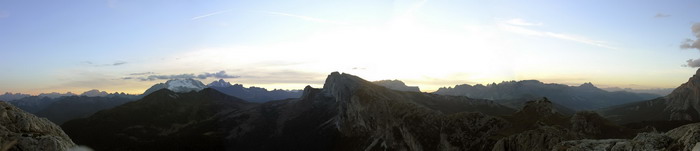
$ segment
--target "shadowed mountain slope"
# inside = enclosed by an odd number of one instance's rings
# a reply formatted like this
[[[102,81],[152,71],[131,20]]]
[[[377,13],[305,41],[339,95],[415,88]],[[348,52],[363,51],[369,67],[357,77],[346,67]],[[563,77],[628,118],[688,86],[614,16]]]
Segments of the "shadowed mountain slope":
[[[648,121],[656,121],[656,125],[660,126],[668,124],[679,123],[674,121],[700,121],[700,70],[698,70],[696,74],[689,78],[688,82],[681,85],[670,94],[666,96],[646,101],[627,104],[612,107],[599,110],[599,112],[608,118],[618,123],[630,123]],[[664,121],[672,121],[670,122],[662,122]],[[675,124],[673,125],[680,126]]]
[[[196,149],[235,150],[347,150],[382,149],[399,150],[403,149],[420,150],[452,149],[471,150],[489,150],[498,139],[493,137],[502,129],[508,126],[508,122],[492,115],[503,115],[512,114],[515,110],[498,104],[492,101],[453,96],[444,96],[425,93],[397,91],[373,84],[356,76],[334,72],[327,78],[323,90],[306,87],[301,98],[267,102],[262,104],[249,103],[211,89],[205,89],[199,92],[177,93],[166,90],[160,90],[137,101],[131,102],[115,108],[101,111],[88,118],[66,122],[63,126],[68,134],[79,144],[84,144],[100,150],[127,150],[172,149],[189,150]]]
[[[224,94],[212,89],[205,89],[198,92],[178,93],[165,89],[161,89],[137,101],[132,102],[110,109],[100,111],[87,118],[69,121],[61,125],[77,144],[84,144],[99,150],[219,150],[223,149],[224,134],[229,130],[218,125],[217,121],[220,114],[244,110],[255,104]]]

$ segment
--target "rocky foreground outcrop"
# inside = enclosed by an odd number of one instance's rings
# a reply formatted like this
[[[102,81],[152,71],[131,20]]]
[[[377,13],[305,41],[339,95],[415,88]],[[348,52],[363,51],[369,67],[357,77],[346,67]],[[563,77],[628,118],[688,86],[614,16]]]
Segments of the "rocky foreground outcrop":
[[[657,150],[680,151],[700,150],[700,123],[695,123],[682,126],[665,133],[658,133],[654,132],[646,133],[640,133],[632,139],[610,139],[594,140],[590,139],[566,141],[559,144],[553,147],[553,150],[562,151],[618,151],[641,150]]]
[[[583,137],[567,129],[559,127],[551,126],[544,126],[537,129],[527,131],[506,137],[498,141],[494,146],[492,150],[495,151],[506,151],[529,150],[548,150],[561,142],[569,140],[580,139]]]
[[[48,120],[44,118],[39,118],[7,103],[0,100],[0,150],[12,150],[29,151],[42,150],[46,151],[61,150],[66,150],[76,145],[71,140],[61,129],[61,128]]]

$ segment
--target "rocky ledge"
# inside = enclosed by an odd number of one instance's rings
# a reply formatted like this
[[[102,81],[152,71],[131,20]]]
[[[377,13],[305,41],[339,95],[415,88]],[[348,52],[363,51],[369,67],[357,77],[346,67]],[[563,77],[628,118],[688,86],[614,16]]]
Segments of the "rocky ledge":
[[[0,150],[41,150],[46,151],[63,150],[67,150],[75,145],[71,139],[62,131],[60,127],[51,122],[45,118],[39,118],[7,103],[0,101]]]

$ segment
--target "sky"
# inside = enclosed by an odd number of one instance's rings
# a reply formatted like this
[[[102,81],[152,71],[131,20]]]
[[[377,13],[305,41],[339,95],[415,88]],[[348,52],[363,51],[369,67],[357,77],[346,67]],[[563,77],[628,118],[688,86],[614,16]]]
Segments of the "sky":
[[[641,89],[677,87],[694,74],[700,64],[700,45],[696,40],[700,35],[700,24],[694,29],[694,24],[700,22],[700,1],[682,0],[663,1],[641,0],[504,1],[438,0],[371,0],[347,1],[325,0],[254,1],[128,0],[78,0],[56,1],[21,0],[0,0],[0,92],[17,92],[33,94],[44,92],[83,92],[91,89],[139,94],[152,85],[173,78],[191,77],[207,83],[218,79],[271,89],[301,89],[307,85],[322,87],[325,77],[333,71],[347,72],[369,80],[398,79],[427,91],[459,84],[479,84],[515,80],[535,79],[548,83],[575,85],[591,82],[599,87],[615,87]]]

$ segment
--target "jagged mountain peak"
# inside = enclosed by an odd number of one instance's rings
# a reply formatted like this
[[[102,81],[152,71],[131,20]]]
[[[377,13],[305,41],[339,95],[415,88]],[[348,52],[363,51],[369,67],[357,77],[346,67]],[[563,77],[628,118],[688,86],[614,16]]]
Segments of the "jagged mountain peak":
[[[337,72],[333,72],[327,77],[323,87],[323,91],[339,98],[348,98],[346,97],[341,97],[345,95],[349,95],[357,89],[363,85],[371,85],[371,83],[367,81],[356,76],[345,73],[341,73]]]
[[[372,83],[385,87],[391,89],[401,91],[420,92],[420,91],[419,87],[415,86],[408,86],[402,81],[398,80],[394,79],[396,80],[385,80],[373,81]]]
[[[180,92],[179,90],[197,89],[200,90],[205,88],[206,86],[200,81],[189,78],[185,79],[173,79],[166,81],[166,83],[164,84],[168,85],[168,89],[178,92]]]
[[[91,89],[93,90],[86,91],[81,94],[81,96],[88,96],[92,97],[97,96],[104,96],[109,95],[109,93],[105,91],[101,91],[96,89]]]
[[[207,85],[209,87],[228,87],[233,85],[231,83],[226,81],[222,79],[221,79],[214,81]]]
[[[207,87],[200,81],[189,78],[186,79],[173,79],[169,80],[164,83],[159,83],[154,85],[145,91],[142,95],[147,95],[161,89],[167,89],[172,90],[172,91],[181,93],[193,91],[199,91]]]
[[[598,88],[590,82],[587,82],[582,84],[578,87],[585,88]]]
[[[304,99],[309,98],[311,96],[312,90],[314,90],[314,88],[313,88],[309,85],[307,85],[304,89],[302,95],[302,97],[300,98]]]

